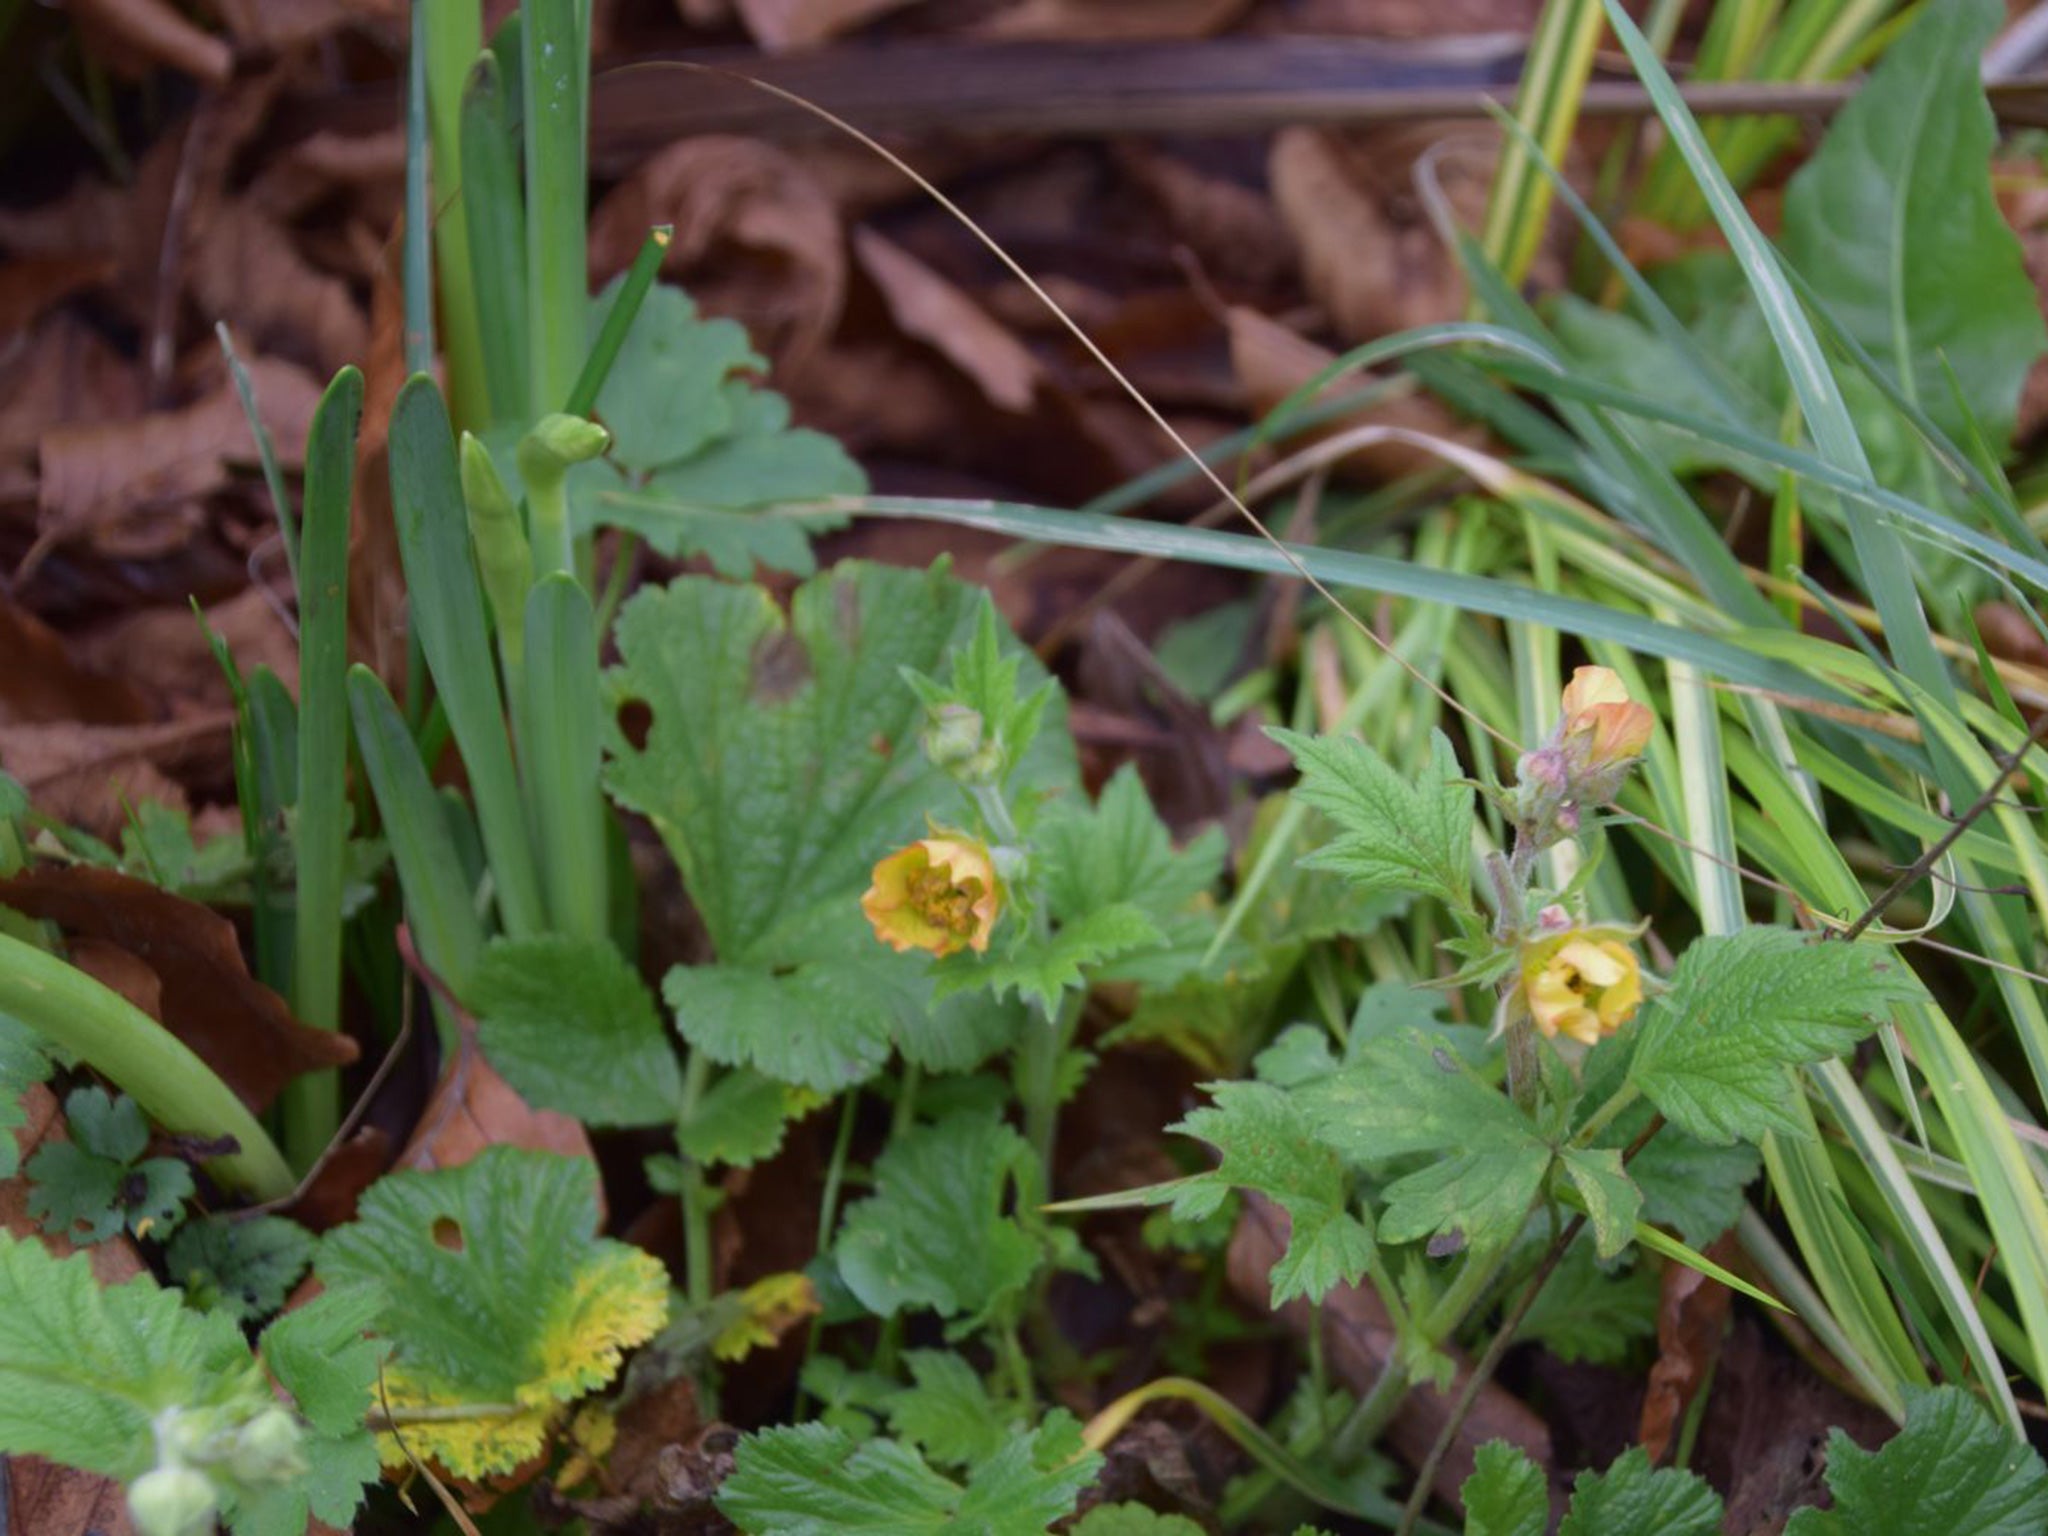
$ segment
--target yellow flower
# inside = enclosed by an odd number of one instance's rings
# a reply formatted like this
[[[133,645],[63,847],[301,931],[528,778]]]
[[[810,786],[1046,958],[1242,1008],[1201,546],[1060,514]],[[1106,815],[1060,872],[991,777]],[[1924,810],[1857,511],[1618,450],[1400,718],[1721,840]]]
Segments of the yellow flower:
[[[1655,720],[1650,708],[1632,700],[1618,675],[1605,667],[1578,667],[1562,695],[1561,737],[1567,741],[1584,741],[1585,765],[1596,770],[1640,756],[1649,742]]]
[[[1591,1046],[1632,1019],[1643,999],[1640,966],[1632,950],[1620,942],[1578,930],[1538,943],[1525,951],[1522,966],[1523,995],[1531,1017],[1547,1038],[1561,1035]]]
[[[986,951],[1001,906],[1002,894],[987,847],[963,836],[937,836],[920,840],[878,862],[872,870],[872,885],[862,898],[862,909],[880,939],[898,951],[922,949],[942,958],[969,947],[978,953]]]

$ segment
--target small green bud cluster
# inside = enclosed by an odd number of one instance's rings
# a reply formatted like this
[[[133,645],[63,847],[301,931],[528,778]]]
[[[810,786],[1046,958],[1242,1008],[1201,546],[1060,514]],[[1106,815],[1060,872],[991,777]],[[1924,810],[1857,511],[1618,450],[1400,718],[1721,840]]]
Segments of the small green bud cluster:
[[[131,1484],[127,1494],[131,1517],[139,1536],[202,1536],[211,1529],[225,1493],[277,1485],[306,1472],[300,1425],[286,1409],[274,1402],[245,1398],[201,1409],[174,1407],[161,1413],[154,1423],[158,1464]]]

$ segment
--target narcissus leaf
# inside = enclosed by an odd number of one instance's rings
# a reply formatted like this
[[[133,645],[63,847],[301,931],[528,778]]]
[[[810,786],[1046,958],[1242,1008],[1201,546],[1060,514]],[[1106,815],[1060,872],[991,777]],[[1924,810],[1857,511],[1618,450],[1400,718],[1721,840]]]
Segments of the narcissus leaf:
[[[357,1221],[324,1237],[316,1267],[323,1284],[382,1283],[389,1299],[379,1330],[394,1346],[382,1385],[393,1407],[499,1403],[516,1407],[516,1414],[409,1426],[405,1439],[416,1455],[432,1457],[460,1477],[508,1471],[540,1452],[564,1405],[611,1380],[625,1350],[655,1335],[667,1314],[668,1282],[661,1265],[651,1255],[599,1236],[597,1171],[587,1160],[497,1145],[456,1169],[389,1174],[363,1196]],[[379,1443],[387,1465],[403,1462],[398,1446],[387,1436]]]

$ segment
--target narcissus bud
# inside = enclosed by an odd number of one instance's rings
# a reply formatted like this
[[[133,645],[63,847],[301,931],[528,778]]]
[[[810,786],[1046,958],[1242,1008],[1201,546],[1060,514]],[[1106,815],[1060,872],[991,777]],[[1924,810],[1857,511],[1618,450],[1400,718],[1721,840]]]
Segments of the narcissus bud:
[[[201,1472],[182,1466],[156,1467],[136,1480],[128,1489],[128,1501],[132,1522],[139,1536],[199,1536],[211,1526],[218,1500],[212,1482]]]
[[[985,952],[1002,905],[1002,892],[989,848],[964,834],[922,839],[875,864],[870,889],[862,896],[862,908],[878,938],[900,952],[923,948],[939,959],[965,948]]]

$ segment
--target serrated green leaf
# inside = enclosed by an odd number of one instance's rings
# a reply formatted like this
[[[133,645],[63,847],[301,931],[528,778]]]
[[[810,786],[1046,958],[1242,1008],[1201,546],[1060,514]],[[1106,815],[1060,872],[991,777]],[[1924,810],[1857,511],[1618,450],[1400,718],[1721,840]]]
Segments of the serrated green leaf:
[[[1215,1104],[1195,1111],[1172,1129],[1208,1141],[1222,1155],[1218,1168],[1174,1184],[1174,1216],[1188,1222],[1214,1211],[1231,1188],[1248,1190],[1267,1196],[1287,1212],[1291,1222],[1287,1249],[1270,1274],[1273,1306],[1301,1295],[1318,1302],[1338,1283],[1355,1283],[1372,1262],[1373,1231],[1350,1210],[1345,1175],[1337,1154],[1316,1139],[1309,1111],[1289,1093],[1262,1083],[1228,1082],[1209,1086]]]
[[[1012,1437],[996,1456],[976,1467],[963,1486],[934,1472],[912,1448],[884,1438],[857,1445],[846,1432],[815,1423],[767,1430],[742,1440],[735,1454],[735,1468],[716,1497],[720,1510],[750,1536],[968,1536],[1042,1536],[1051,1523],[1071,1511],[1080,1489],[1093,1478],[1102,1458],[1083,1452],[1071,1418],[1057,1414],[1029,1435]]]
[[[1043,1025],[1020,1000],[997,998],[986,993],[961,993],[932,1001],[925,1009],[905,1009],[896,1020],[896,1042],[905,1058],[931,1073],[967,1073],[1015,1044],[1022,1030]]]
[[[48,1080],[55,1068],[37,1033],[10,1017],[0,1014],[0,1179],[12,1178],[19,1169],[19,1145],[12,1132],[27,1121],[22,1099],[30,1088]]]
[[[1354,1164],[1373,1166],[1410,1154],[1430,1154],[1436,1160],[1387,1184],[1377,1233],[1384,1242],[1401,1242],[1427,1236],[1460,1234],[1470,1243],[1485,1246],[1512,1239],[1521,1226],[1552,1160],[1550,1149],[1504,1095],[1472,1077],[1448,1050],[1419,1035],[1370,1043],[1344,1070],[1298,1090],[1321,1140]]]
[[[328,1290],[273,1322],[262,1335],[257,1349],[265,1365],[291,1397],[312,1431],[306,1449],[307,1472],[293,1482],[238,1501],[231,1523],[236,1536],[303,1536],[309,1517],[339,1529],[350,1529],[367,1485],[379,1479],[381,1468],[375,1437],[365,1428],[365,1417],[374,1400],[378,1367],[388,1348],[384,1341],[366,1336],[383,1309],[383,1293],[376,1285],[354,1285]]]
[[[1829,1433],[1826,1479],[1835,1501],[1832,1510],[1803,1509],[1792,1515],[1785,1536],[2009,1536],[2035,1536],[2048,1526],[2048,1468],[2028,1445],[2013,1438],[1976,1399],[1954,1387],[1907,1389],[1905,1428],[1876,1452],[1863,1450],[1839,1428]]]
[[[208,1217],[184,1226],[169,1245],[165,1263],[169,1278],[184,1288],[189,1302],[203,1310],[220,1310],[242,1322],[270,1316],[282,1307],[291,1290],[311,1262],[316,1242],[310,1231],[285,1218],[266,1215],[244,1220],[223,1216]]]
[[[1518,1330],[1517,1338],[1535,1340],[1566,1363],[1582,1361],[1609,1366],[1622,1364],[1641,1341],[1655,1336],[1661,1287],[1652,1268],[1639,1264],[1612,1274],[1599,1264],[1590,1240],[1575,1241],[1539,1293]]]
[[[928,1459],[942,1466],[966,1467],[992,1458],[1015,1433],[1015,1426],[990,1395],[980,1375],[960,1355],[937,1350],[913,1350],[903,1356],[915,1385],[893,1392],[881,1401],[892,1432],[916,1445]]]
[[[1522,1450],[1505,1441],[1495,1440],[1480,1446],[1475,1454],[1474,1470],[1459,1490],[1465,1513],[1464,1536],[1545,1536],[1550,1512],[1545,1476]]]
[[[867,1080],[887,1062],[899,1019],[916,1004],[909,978],[877,944],[869,957],[801,965],[779,972],[736,965],[715,964],[671,969],[662,991],[686,1040],[720,1064],[751,1067],[782,1082],[831,1093]]]
[[[1043,938],[1026,934],[1003,952],[977,956],[964,950],[933,969],[934,994],[942,999],[970,989],[985,989],[999,998],[1013,994],[1035,1004],[1047,1017],[1056,1012],[1062,992],[1087,985],[1087,969],[1157,942],[1162,936],[1159,928],[1143,910],[1128,902],[1095,909]]]
[[[684,1155],[704,1165],[746,1167],[772,1156],[781,1148],[789,1123],[819,1101],[814,1095],[742,1067],[720,1076],[677,1125],[677,1143]]]
[[[897,1139],[876,1163],[876,1193],[848,1209],[834,1251],[841,1277],[864,1306],[885,1317],[907,1308],[928,1308],[948,1318],[964,1316],[977,1323],[1020,1294],[1041,1261],[1040,1246],[1016,1220],[1003,1214],[1018,1176],[1033,1166],[1023,1137],[990,1115],[963,1110]]]
[[[385,1309],[384,1287],[375,1283],[351,1283],[331,1288],[273,1321],[260,1336],[259,1351],[265,1365],[293,1399],[298,1411],[318,1433],[341,1438],[361,1430],[374,1394],[378,1364],[390,1346],[383,1340],[367,1336]]]
[[[1567,1149],[1561,1152],[1560,1161],[1567,1177],[1582,1199],[1595,1237],[1598,1255],[1602,1260],[1613,1259],[1631,1243],[1642,1204],[1642,1195],[1623,1165],[1621,1151],[1610,1149]]]
[[[1110,1505],[1099,1505],[1089,1511],[1073,1528],[1073,1536],[1204,1536],[1203,1528],[1184,1516],[1159,1513],[1142,1504],[1122,1503]]]
[[[660,283],[648,291],[597,399],[596,414],[613,435],[612,457],[629,468],[649,471],[687,457],[732,431],[734,414],[726,383],[735,372],[764,370],[767,364],[752,348],[744,328],[732,320],[702,320],[692,300],[679,288]],[[623,283],[620,278],[592,301],[591,336],[599,333]]]
[[[529,1103],[603,1126],[650,1125],[673,1119],[683,1093],[674,1048],[642,978],[611,943],[560,934],[497,939],[485,951],[466,998],[479,1020],[479,1043],[490,1062]]]
[[[1785,194],[1783,248],[1842,326],[1955,441],[1967,442],[1973,417],[2000,452],[2010,437],[2022,382],[2047,339],[2018,242],[1996,203],[1989,171],[1998,136],[1979,77],[1980,55],[2006,15],[1996,0],[1952,0],[1924,8],[1914,25],[1887,49],[1871,78],[1833,123],[1817,151],[1794,176]],[[1951,371],[1961,390],[1965,415],[1948,383]]]
[[[1303,775],[1296,797],[1329,817],[1339,831],[1336,840],[1308,861],[1315,867],[1336,871],[1368,890],[1392,889],[1433,896],[1455,907],[1469,906],[1474,790],[1461,779],[1451,742],[1440,732],[1433,732],[1431,758],[1413,783],[1355,737],[1311,737],[1275,728],[1268,732],[1294,755]]]
[[[1065,921],[1117,903],[1131,903],[1160,922],[1187,909],[1191,903],[1210,892],[1222,868],[1228,844],[1221,827],[1212,827],[1177,851],[1170,832],[1157,814],[1134,765],[1127,764],[1108,780],[1094,806],[1047,816],[1036,832],[1038,848],[1045,861],[1045,893],[1055,917]]]
[[[719,575],[740,581],[751,577],[757,567],[807,578],[817,570],[810,537],[842,525],[844,517],[788,513],[772,508],[700,506],[677,499],[676,477],[664,472],[640,490],[629,489],[624,482],[586,488],[584,523],[626,529],[639,534],[654,551],[670,559],[706,558]],[[704,457],[722,456],[743,446],[742,442],[716,445]]]
[[[1895,951],[1875,944],[1809,942],[1788,928],[1754,927],[1733,935],[1702,938],[1687,949],[1671,976],[1668,993],[1644,1010],[1630,1077],[1673,1124],[1706,1142],[1755,1141],[1768,1131],[1799,1137],[1804,1127],[1787,1106],[1795,1086],[1787,1069],[1844,1052],[1870,1033],[1886,1008],[1913,995],[1918,985]]]
[[[146,1277],[102,1289],[84,1253],[58,1261],[38,1243],[0,1232],[0,1454],[33,1454],[108,1477],[131,1481],[157,1460],[152,1419],[172,1407],[197,1407],[268,1394],[238,1327],[225,1315],[196,1313]]]
[[[138,1235],[168,1236],[182,1220],[184,1203],[195,1191],[190,1168],[169,1157],[136,1160],[147,1147],[149,1131],[138,1104],[125,1095],[111,1095],[99,1087],[85,1087],[68,1093],[64,1106],[72,1141],[46,1141],[29,1159],[26,1170],[30,1180],[28,1208],[47,1231],[89,1244],[106,1241],[127,1229]]]
[[[1719,1536],[1723,1512],[1721,1500],[1704,1481],[1692,1473],[1675,1469],[1653,1469],[1645,1449],[1636,1445],[1619,1457],[1605,1473],[1583,1472],[1575,1479],[1571,1505],[1559,1529],[1558,1536]]]
[[[405,1438],[416,1454],[435,1457],[460,1477],[510,1470],[539,1452],[562,1405],[612,1379],[625,1349],[654,1336],[666,1315],[669,1287],[661,1264],[642,1251],[599,1237],[597,1170],[585,1160],[497,1144],[459,1168],[389,1174],[363,1196],[357,1221],[324,1236],[316,1266],[323,1285],[386,1284],[388,1299],[380,1330],[394,1345],[383,1388],[392,1406],[516,1404],[519,1413],[409,1426]],[[403,1462],[402,1452],[387,1438],[379,1443],[388,1464]]]

